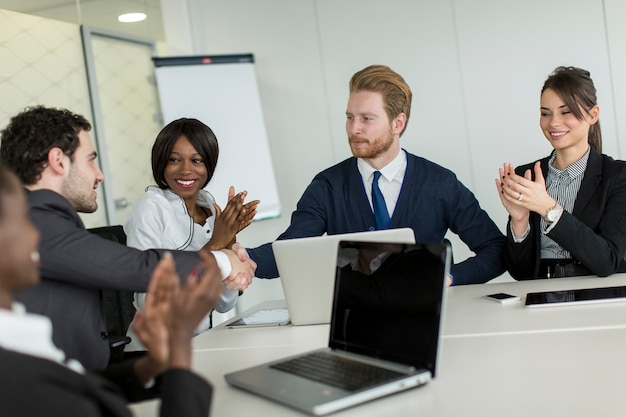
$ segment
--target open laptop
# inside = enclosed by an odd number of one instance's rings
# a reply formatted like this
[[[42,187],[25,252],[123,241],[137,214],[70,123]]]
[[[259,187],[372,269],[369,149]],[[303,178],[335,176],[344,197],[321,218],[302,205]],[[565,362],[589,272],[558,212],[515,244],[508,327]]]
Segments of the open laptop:
[[[335,275],[335,263],[339,241],[343,240],[364,241],[381,241],[403,243],[415,243],[414,231],[409,228],[383,230],[330,235],[275,241],[272,246],[292,325],[326,324],[330,323]]]
[[[336,264],[337,270],[328,347],[227,374],[225,379],[229,384],[313,415],[324,415],[371,400],[425,384],[436,375],[438,351],[443,319],[444,287],[450,266],[451,252],[449,244],[409,244],[341,241]],[[363,267],[364,272],[354,271],[355,266]]]

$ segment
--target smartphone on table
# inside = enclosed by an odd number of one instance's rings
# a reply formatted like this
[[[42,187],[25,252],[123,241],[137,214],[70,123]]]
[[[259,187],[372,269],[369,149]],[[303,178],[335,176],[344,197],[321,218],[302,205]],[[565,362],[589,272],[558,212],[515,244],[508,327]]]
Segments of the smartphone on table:
[[[518,296],[506,293],[501,292],[499,293],[495,293],[483,296],[486,298],[486,299],[503,304],[506,304],[515,302],[520,301],[520,297]]]

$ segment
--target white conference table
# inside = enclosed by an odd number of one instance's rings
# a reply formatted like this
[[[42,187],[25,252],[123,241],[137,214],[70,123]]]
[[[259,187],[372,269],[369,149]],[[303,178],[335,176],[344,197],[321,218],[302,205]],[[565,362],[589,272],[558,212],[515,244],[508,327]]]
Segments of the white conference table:
[[[609,417],[626,415],[626,403],[623,398],[626,387],[626,329],[599,329],[546,333],[533,333],[443,338],[437,377],[424,386],[337,413],[337,417],[400,416],[469,416],[496,417],[560,416],[583,417],[596,416]],[[320,339],[319,343],[285,346],[208,350],[194,353],[194,370],[212,382],[215,389],[211,415],[215,417],[299,416],[304,414],[227,385],[223,377],[225,373],[310,350],[325,345],[325,341]],[[133,406],[137,417],[157,416],[157,401]],[[290,333],[295,327],[285,327],[281,331]],[[317,326],[305,326],[310,330]]]
[[[616,328],[626,328],[626,300],[617,302],[583,305],[531,308],[524,307],[525,295],[530,292],[626,285],[626,274],[617,274],[608,278],[588,277],[580,277],[524,281],[451,287],[446,289],[444,324],[442,332],[444,338],[490,335],[563,331],[575,329]],[[222,324],[194,338],[194,351],[254,347],[288,346],[308,343],[322,339],[324,343],[328,340],[329,325],[309,326],[286,326],[293,329],[284,333],[283,326],[229,329]],[[501,304],[484,299],[484,295],[498,292],[504,292],[520,296],[521,301],[510,304]],[[279,308],[286,306],[283,299],[263,302],[265,308]]]
[[[229,329],[222,323],[209,331],[194,337],[193,346],[194,351],[256,347],[290,346],[313,343],[317,343],[321,339],[325,344],[328,340],[329,325],[306,326],[283,326],[249,327]],[[285,300],[271,300],[260,303],[259,306],[265,308],[286,308]],[[257,306],[236,315],[232,320],[245,316],[248,311],[254,310]],[[286,327],[290,328],[289,332],[282,330]]]
[[[626,386],[626,302],[531,309],[522,306],[526,292],[626,285],[626,273],[607,278],[574,278],[453,287],[447,289],[446,311],[437,378],[425,386],[334,414],[338,416],[394,416],[398,415],[443,416],[591,416],[626,416],[626,401],[622,400]],[[215,388],[212,416],[285,416],[302,415],[296,411],[229,386],[225,383],[223,375],[229,372],[325,346],[328,340],[329,325],[227,329],[220,326],[194,338],[194,370],[211,381]],[[486,293],[506,292],[522,296],[521,302],[513,305],[502,305],[482,298]],[[157,401],[132,406],[137,417],[157,416]]]
[[[528,308],[524,306],[526,293],[533,292],[588,288],[622,286],[626,285],[626,274],[616,274],[607,278],[591,277],[579,277],[535,280],[451,287],[446,290],[446,304],[443,333],[444,337],[453,337],[476,336],[496,334],[507,334],[549,332],[576,329],[617,328],[626,328],[626,300],[616,302],[581,305]],[[522,297],[519,303],[501,304],[483,298],[484,295],[503,292]]]

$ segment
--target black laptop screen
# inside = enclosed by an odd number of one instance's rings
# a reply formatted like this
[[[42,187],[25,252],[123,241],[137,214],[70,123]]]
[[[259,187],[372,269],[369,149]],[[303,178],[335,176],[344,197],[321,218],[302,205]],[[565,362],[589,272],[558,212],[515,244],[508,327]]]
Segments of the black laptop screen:
[[[444,281],[449,271],[450,259],[450,247],[445,244],[418,244],[414,245],[391,243],[341,241],[339,247],[329,347],[402,363],[415,367],[428,369],[435,376],[436,363],[442,313]]]

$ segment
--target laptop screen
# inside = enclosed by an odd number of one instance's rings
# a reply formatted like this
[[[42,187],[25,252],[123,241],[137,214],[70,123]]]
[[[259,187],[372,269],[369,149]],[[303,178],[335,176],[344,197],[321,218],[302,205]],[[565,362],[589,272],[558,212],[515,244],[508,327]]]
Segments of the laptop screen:
[[[450,248],[448,244],[409,244],[341,241],[339,245],[329,346],[333,349],[343,350],[404,364],[420,369],[428,369],[435,376],[437,354],[442,316],[444,283],[450,267]]]

